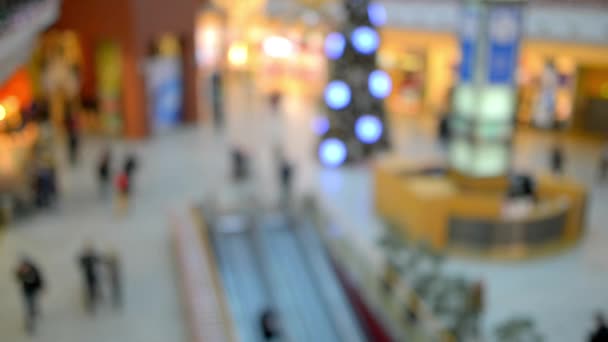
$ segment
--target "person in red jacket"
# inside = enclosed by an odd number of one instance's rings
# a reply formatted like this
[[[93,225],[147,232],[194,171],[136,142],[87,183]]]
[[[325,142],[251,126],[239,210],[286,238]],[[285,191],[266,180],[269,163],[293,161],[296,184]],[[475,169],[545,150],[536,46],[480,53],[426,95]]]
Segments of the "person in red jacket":
[[[117,207],[119,212],[123,212],[127,209],[129,197],[129,188],[130,190],[129,181],[129,177],[126,171],[122,171],[117,175],[116,180],[116,187],[118,203]]]

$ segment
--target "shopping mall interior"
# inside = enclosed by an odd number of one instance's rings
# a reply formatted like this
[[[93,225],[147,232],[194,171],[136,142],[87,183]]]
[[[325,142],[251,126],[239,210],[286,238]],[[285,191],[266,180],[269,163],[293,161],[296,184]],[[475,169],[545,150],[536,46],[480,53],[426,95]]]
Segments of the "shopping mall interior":
[[[547,342],[608,341],[608,111],[608,4],[601,0],[0,0],[0,341],[91,342],[112,341],[147,342],[286,341]]]

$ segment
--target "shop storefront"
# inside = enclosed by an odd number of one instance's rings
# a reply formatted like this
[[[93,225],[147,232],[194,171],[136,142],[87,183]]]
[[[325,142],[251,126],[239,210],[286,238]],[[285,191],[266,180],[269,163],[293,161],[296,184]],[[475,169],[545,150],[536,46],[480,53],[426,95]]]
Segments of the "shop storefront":
[[[327,70],[327,63],[323,50],[324,36],[326,31],[325,27],[307,25],[301,22],[285,23],[278,20],[261,18],[252,19],[245,25],[233,27],[228,24],[219,31],[216,25],[205,24],[205,20],[200,20],[202,26],[197,30],[201,36],[208,35],[223,39],[221,43],[215,44],[213,50],[218,49],[224,52],[223,60],[217,61],[218,53],[205,48],[201,38],[197,53],[200,57],[200,64],[205,67],[212,63],[216,68],[235,73],[247,73],[251,75],[255,83],[256,88],[264,93],[270,93],[277,90],[298,92],[308,95],[319,95],[326,80]]]
[[[63,0],[61,16],[52,29],[62,32],[74,32],[82,49],[81,78],[79,86],[83,101],[89,104],[98,112],[99,126],[103,133],[142,139],[158,129],[158,118],[170,120],[179,119],[179,123],[197,121],[200,113],[197,99],[195,49],[195,19],[200,3],[194,0],[180,0],[171,4],[171,15],[167,15],[166,3],[162,1],[148,1],[144,7],[133,1],[110,3],[98,0],[81,1],[75,0]],[[151,54],[167,34],[173,36],[180,50],[179,61],[170,68],[156,67],[147,68],[149,62],[159,61]],[[151,101],[151,93],[157,94],[162,93],[158,102]],[[109,18],[113,20],[83,20],[84,17]],[[164,73],[159,69],[174,69],[179,68],[178,72]],[[175,87],[174,79],[180,79],[179,85]],[[171,110],[157,110],[161,107]],[[160,112],[164,115],[151,115]]]
[[[67,115],[79,116],[81,112],[81,85],[82,55],[79,42],[75,33],[70,31],[59,31],[53,30],[41,36],[29,64],[36,97],[48,106],[49,118],[59,132],[64,130]],[[89,130],[92,125],[89,117],[78,117],[78,121],[83,130]]]
[[[518,73],[518,95],[517,120],[520,124],[543,129],[571,128],[578,131],[591,132],[602,126],[603,118],[599,113],[608,94],[608,46],[601,46],[529,40],[523,42]],[[382,33],[384,42],[379,54],[379,60],[381,67],[388,71],[393,80],[393,91],[387,102],[387,108],[391,113],[401,115],[441,115],[449,111],[449,107],[451,90],[455,82],[460,58],[458,44],[454,35],[441,32],[424,32],[386,29]]]
[[[30,74],[26,67],[21,67],[8,78],[0,87],[0,210],[2,215],[7,215],[7,209],[11,209],[17,202],[24,203],[29,203],[33,197],[32,186],[34,178],[42,171],[52,168],[53,162],[52,154],[47,152],[52,143],[50,130],[43,124],[38,123],[44,119],[44,111],[34,105],[33,89]]]
[[[385,29],[382,33],[382,45],[379,52],[379,65],[390,74],[393,82],[393,91],[386,104],[389,112],[394,114],[412,116],[430,114],[441,114],[447,111],[451,90],[454,83],[459,58],[457,42],[451,35],[442,33],[404,31]]]

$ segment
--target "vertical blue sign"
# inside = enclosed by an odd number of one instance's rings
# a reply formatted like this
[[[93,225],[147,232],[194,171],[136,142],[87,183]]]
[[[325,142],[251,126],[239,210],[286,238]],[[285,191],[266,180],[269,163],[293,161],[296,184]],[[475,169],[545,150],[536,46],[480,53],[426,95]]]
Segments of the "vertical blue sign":
[[[471,6],[466,6],[463,12],[461,30],[461,53],[460,76],[460,83],[468,83],[473,81],[475,71],[476,55],[477,41],[478,37],[480,13],[478,8]]]
[[[522,11],[521,6],[507,5],[491,7],[489,15],[489,44],[487,80],[490,84],[513,84],[516,68],[518,64],[519,48],[522,33]]]

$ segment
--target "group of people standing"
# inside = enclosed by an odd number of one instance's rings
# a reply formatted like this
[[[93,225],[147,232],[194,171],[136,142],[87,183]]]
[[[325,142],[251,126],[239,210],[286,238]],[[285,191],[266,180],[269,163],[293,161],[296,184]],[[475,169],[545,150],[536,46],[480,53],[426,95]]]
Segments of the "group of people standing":
[[[83,282],[84,306],[87,312],[94,313],[101,299],[104,285],[100,280],[102,280],[101,273],[105,274],[105,287],[108,291],[114,309],[120,309],[122,304],[121,263],[117,251],[111,250],[104,255],[97,252],[91,243],[87,243],[82,251],[77,257],[77,263],[78,269],[81,273]],[[35,332],[36,324],[40,315],[40,297],[46,290],[46,282],[41,267],[29,257],[23,256],[16,268],[15,273],[16,279],[21,288],[22,296],[24,305],[25,329],[27,333],[31,334]]]
[[[121,208],[126,208],[127,201],[132,189],[132,181],[133,175],[137,168],[137,160],[135,154],[129,153],[126,157],[123,166],[116,175],[115,182],[115,186]],[[80,146],[80,131],[78,121],[76,117],[73,113],[68,111],[65,116],[64,123],[67,145],[67,152],[69,161],[72,165],[76,165],[78,161]],[[108,147],[102,151],[97,167],[97,177],[101,196],[104,197],[109,193],[113,174],[112,165],[112,150]]]
[[[137,157],[133,154],[128,154],[125,159],[121,169],[120,168],[115,177],[115,188],[117,196],[117,208],[120,212],[126,210],[128,206],[128,201],[132,192],[133,185],[133,178],[138,166]],[[102,197],[106,197],[111,190],[113,173],[112,166],[112,154],[110,148],[106,148],[101,155],[97,167],[97,175],[100,194]]]
[[[104,270],[101,266],[105,266],[105,273],[108,287],[110,291],[110,296],[113,306],[118,309],[122,306],[122,297],[121,274],[120,260],[117,252],[113,250],[109,250],[105,255],[98,253],[92,244],[88,242],[78,257],[78,263],[83,277],[85,306],[88,312],[94,313],[99,302],[102,297],[102,287],[100,283],[101,274]]]
[[[113,249],[105,253],[99,253],[91,243],[86,243],[84,248],[77,256],[77,269],[82,275],[84,307],[88,313],[93,314],[106,293],[114,308],[119,309],[122,305],[121,264],[118,253]],[[26,333],[34,334],[40,314],[40,299],[47,289],[47,285],[42,267],[29,256],[22,256],[15,270],[15,278],[21,290],[23,301]],[[113,169],[113,158],[111,150],[108,146],[102,152],[96,167],[96,176],[101,197],[105,197],[111,192],[113,179],[118,199],[118,209],[124,211],[127,206],[129,196],[132,192],[134,175],[138,167],[138,162],[135,154],[131,153],[127,154],[121,166],[116,173]],[[41,162],[34,185],[37,205],[46,206],[56,197],[55,168],[50,164]],[[68,113],[65,119],[68,161],[74,166],[78,163],[80,141],[78,125],[75,116]]]

